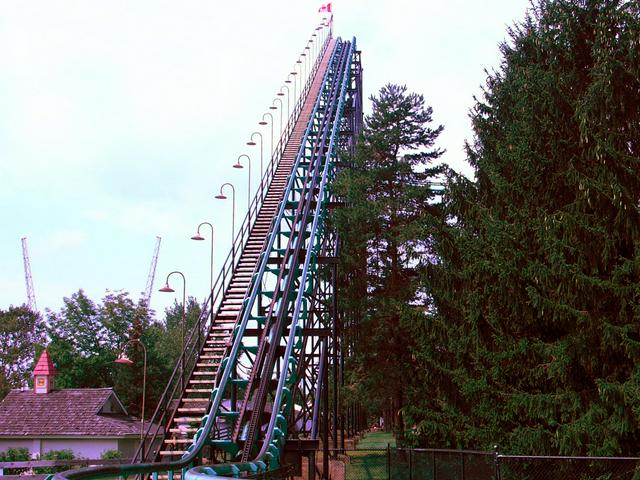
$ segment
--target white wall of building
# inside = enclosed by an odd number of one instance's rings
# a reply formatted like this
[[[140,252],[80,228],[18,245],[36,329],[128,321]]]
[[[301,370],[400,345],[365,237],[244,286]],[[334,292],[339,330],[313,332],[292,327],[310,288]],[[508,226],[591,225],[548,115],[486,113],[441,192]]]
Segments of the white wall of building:
[[[79,439],[49,439],[46,438],[42,439],[0,439],[0,452],[4,452],[11,448],[27,448],[34,459],[52,450],[62,450],[69,449],[73,451],[76,458],[81,459],[100,459],[102,454],[108,450],[120,450],[122,453],[122,458],[131,458],[139,442],[139,438],[121,439],[91,439],[87,438]]]

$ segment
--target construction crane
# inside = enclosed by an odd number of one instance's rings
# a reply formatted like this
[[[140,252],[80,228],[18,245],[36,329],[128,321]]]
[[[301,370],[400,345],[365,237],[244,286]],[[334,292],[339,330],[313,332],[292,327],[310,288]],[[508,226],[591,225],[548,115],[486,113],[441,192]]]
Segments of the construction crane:
[[[36,303],[32,277],[30,265],[30,261],[28,253],[27,241],[27,237],[22,237],[21,241],[22,245],[23,259],[25,275],[25,280],[27,293],[28,305],[29,309],[36,313],[37,307]]]
[[[147,307],[149,304],[154,282],[158,258],[161,240],[161,236],[156,236],[156,243],[150,267],[146,285],[144,292],[141,294],[143,295],[142,299]]]

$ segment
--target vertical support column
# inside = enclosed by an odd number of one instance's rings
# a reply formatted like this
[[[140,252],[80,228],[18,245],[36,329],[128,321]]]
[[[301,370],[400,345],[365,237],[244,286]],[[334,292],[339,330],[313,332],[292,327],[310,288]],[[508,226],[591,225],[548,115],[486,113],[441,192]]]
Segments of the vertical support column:
[[[315,480],[316,478],[316,456],[315,451],[311,451],[308,455],[308,480]]]
[[[337,263],[332,263],[332,290],[333,290],[331,314],[332,318],[332,342],[333,346],[332,359],[333,391],[333,423],[332,427],[333,435],[333,442],[334,456],[337,456],[338,442],[338,357],[338,347],[339,349],[337,330],[338,315],[337,300]]]
[[[329,480],[329,438],[328,434],[329,426],[329,399],[328,376],[328,355],[324,355],[325,360],[323,380],[323,409],[324,413],[323,418],[323,465],[322,480]],[[328,344],[327,338],[323,337],[323,348],[326,353]]]

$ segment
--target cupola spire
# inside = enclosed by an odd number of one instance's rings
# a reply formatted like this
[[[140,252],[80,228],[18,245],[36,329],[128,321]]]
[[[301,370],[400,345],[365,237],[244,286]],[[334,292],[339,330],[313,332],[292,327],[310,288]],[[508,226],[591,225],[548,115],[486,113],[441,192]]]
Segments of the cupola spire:
[[[48,393],[54,389],[54,379],[56,372],[54,365],[48,353],[47,348],[42,353],[34,369],[33,375],[34,379],[34,392],[38,394],[44,393],[44,394]]]

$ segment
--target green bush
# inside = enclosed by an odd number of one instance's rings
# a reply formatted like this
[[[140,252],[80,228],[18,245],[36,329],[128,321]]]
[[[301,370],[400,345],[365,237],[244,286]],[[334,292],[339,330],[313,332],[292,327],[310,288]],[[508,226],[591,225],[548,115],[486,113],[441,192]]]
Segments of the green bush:
[[[62,450],[52,450],[47,452],[41,456],[41,460],[75,460],[75,455],[72,450],[68,449],[64,449]],[[67,470],[71,467],[68,466],[60,466],[56,467],[46,467],[34,468],[34,472],[40,474],[48,474],[60,472]]]
[[[26,448],[23,447],[19,448],[10,448],[5,452],[0,452],[0,462],[12,462],[27,461],[31,460],[29,450]],[[4,469],[4,475],[19,475],[29,470],[28,468],[14,468],[12,469]]]
[[[110,460],[121,459],[122,457],[122,452],[118,450],[114,449],[110,449],[112,450],[105,450],[101,455],[101,459],[106,460]]]
[[[22,447],[20,448],[10,448],[5,452],[0,452],[0,461],[5,462],[9,462],[26,461],[30,460],[30,454],[27,448]]]

